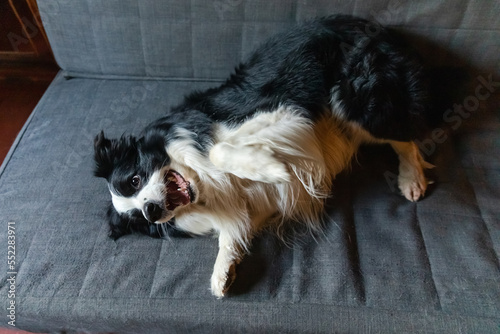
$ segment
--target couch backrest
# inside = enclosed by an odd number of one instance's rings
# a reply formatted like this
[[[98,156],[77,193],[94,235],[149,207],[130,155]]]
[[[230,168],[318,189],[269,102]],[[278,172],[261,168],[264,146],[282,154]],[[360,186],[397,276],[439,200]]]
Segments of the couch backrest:
[[[487,71],[498,70],[500,49],[500,28],[499,24],[500,0],[447,0],[443,1],[427,0],[376,0],[372,1],[354,0],[209,0],[38,0],[40,13],[57,61],[61,68],[74,76],[160,77],[194,79],[222,79],[259,43],[267,37],[301,20],[337,13],[352,14],[370,19],[385,25],[398,26],[412,34],[422,53],[436,64],[454,64],[470,63]],[[377,29],[373,26],[366,29]]]

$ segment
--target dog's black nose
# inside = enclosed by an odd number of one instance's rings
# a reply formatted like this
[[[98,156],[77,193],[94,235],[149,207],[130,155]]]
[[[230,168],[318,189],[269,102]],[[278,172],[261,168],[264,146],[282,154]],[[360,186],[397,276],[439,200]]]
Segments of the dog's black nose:
[[[148,202],[145,204],[144,211],[147,220],[151,222],[155,222],[161,219],[163,212],[162,208],[157,204],[152,202]]]

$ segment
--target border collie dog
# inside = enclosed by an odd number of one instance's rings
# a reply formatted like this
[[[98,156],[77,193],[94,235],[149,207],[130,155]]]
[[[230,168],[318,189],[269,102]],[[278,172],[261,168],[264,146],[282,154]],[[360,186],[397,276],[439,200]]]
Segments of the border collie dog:
[[[428,111],[428,90],[420,60],[388,30],[383,28],[371,37],[362,33],[369,21],[347,16],[333,16],[307,22],[271,38],[259,48],[219,87],[187,96],[181,104],[145,128],[140,137],[124,136],[119,139],[107,139],[102,131],[95,139],[95,176],[107,179],[112,201],[108,214],[111,229],[110,236],[115,239],[127,233],[139,232],[160,238],[165,230],[157,229],[158,224],[166,224],[170,230],[182,231],[190,235],[218,234],[219,249],[211,279],[211,292],[219,298],[225,295],[235,278],[235,267],[248,251],[253,237],[265,227],[281,228],[291,223],[298,223],[312,231],[320,230],[325,197],[329,196],[334,177],[348,167],[359,146],[364,143],[388,143],[395,149],[400,161],[398,183],[400,191],[409,201],[416,201],[424,195],[428,183],[422,171],[432,166],[425,162],[413,140],[424,126]]]

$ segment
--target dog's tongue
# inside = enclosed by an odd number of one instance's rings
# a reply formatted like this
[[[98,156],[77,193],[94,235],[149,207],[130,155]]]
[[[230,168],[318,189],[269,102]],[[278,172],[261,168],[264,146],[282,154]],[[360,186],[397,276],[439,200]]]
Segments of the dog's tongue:
[[[168,182],[167,187],[167,209],[171,211],[177,207],[182,205],[186,205],[190,203],[190,198],[187,189],[189,185],[178,173],[170,171],[168,174],[168,178],[170,182]]]

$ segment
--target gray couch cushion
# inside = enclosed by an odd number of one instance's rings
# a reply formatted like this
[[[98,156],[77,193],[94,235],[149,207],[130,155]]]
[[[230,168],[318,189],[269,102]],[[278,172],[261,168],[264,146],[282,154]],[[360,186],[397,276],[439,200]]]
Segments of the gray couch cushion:
[[[211,1],[197,0],[187,1],[181,0],[159,1],[117,0],[97,1],[93,0],[55,1],[39,2],[41,14],[57,60],[62,69],[74,76],[84,75],[170,77],[217,79],[225,78],[232,67],[267,37],[299,21],[318,16],[333,14],[351,14],[372,19],[385,25],[397,26],[414,35],[421,52],[435,64],[462,65],[466,62],[487,71],[498,68],[498,55],[500,51],[500,33],[497,15],[500,11],[500,1],[451,0],[436,2],[432,0],[420,1],[391,0],[363,1],[297,1],[254,1],[223,0]],[[367,27],[375,32],[377,27]]]
[[[497,17],[499,1],[349,1],[145,1],[49,0],[38,3],[57,60],[63,70],[52,84],[21,133],[0,170],[0,216],[4,222],[16,222],[16,311],[18,328],[35,331],[74,331],[143,333],[290,332],[447,332],[493,333],[498,331],[500,302],[499,260],[500,246],[500,153],[499,86],[479,89],[496,93],[478,100],[478,90],[487,80],[498,81],[499,30]],[[327,206],[327,221],[323,236],[292,236],[287,246],[267,234],[256,239],[251,253],[237,269],[238,277],[228,299],[216,300],[209,293],[209,280],[217,250],[217,241],[211,238],[156,240],[141,236],[127,236],[115,242],[106,237],[105,207],[110,199],[104,181],[93,177],[92,144],[94,135],[103,128],[109,136],[138,132],[149,122],[157,118],[187,92],[211,86],[227,76],[232,67],[260,41],[297,20],[334,13],[352,13],[400,26],[412,34],[421,51],[437,64],[471,64],[485,72],[481,78],[474,72],[470,86],[456,102],[472,110],[471,114],[452,118],[434,140],[420,142],[426,158],[438,166],[432,173],[436,183],[422,202],[410,203],[397,193],[392,179],[397,170],[397,158],[389,148],[363,149],[350,172],[339,174]],[[2,305],[7,303],[9,269],[6,261],[0,261]],[[0,243],[7,250],[7,233],[0,233]]]
[[[216,300],[209,292],[209,279],[217,251],[217,242],[212,238],[157,240],[141,236],[127,236],[115,242],[108,238],[104,214],[109,195],[103,180],[92,177],[92,138],[103,127],[110,136],[120,136],[123,132],[136,133],[189,90],[206,88],[214,83],[77,79],[66,80],[60,74],[48,90],[26,127],[10,159],[4,164],[0,178],[1,218],[16,223],[17,279],[16,294],[18,327],[34,331],[77,330],[127,332],[214,332],[234,330],[253,332],[337,331],[342,332],[370,330],[383,332],[442,331],[494,332],[498,328],[500,303],[500,282],[497,256],[499,248],[498,169],[500,165],[498,150],[500,119],[485,108],[437,147],[430,160],[439,166],[434,173],[437,183],[422,202],[410,203],[390,188],[384,176],[396,172],[397,158],[387,147],[362,151],[351,172],[339,175],[327,207],[328,218],[324,233],[315,240],[308,235],[292,238],[288,247],[268,234],[256,239],[251,255],[238,267],[238,278],[227,300]],[[6,298],[8,286],[3,278],[0,293]],[[0,265],[2,274],[8,271],[4,260]],[[6,245],[6,235],[2,233],[2,244]],[[490,99],[483,107],[498,100]]]

